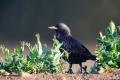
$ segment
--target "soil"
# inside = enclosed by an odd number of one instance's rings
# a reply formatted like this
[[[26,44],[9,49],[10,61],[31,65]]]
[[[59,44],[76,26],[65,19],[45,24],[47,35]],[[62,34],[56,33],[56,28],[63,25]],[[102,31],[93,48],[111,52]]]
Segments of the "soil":
[[[57,74],[53,73],[55,74],[45,73],[34,74],[22,73],[22,74],[18,76],[16,75],[17,76],[13,75],[5,76],[1,75],[0,78],[0,80],[120,80],[120,70],[116,70],[116,71],[109,73],[95,74],[63,74],[61,73]]]

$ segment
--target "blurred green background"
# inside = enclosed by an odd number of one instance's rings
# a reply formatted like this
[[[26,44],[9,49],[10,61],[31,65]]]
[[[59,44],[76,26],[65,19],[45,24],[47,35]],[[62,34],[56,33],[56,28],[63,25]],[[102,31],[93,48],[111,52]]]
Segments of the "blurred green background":
[[[47,44],[51,43],[51,37],[53,34],[53,32],[49,30],[48,29],[49,26],[54,25],[60,22],[64,22],[65,23],[71,28],[72,34],[75,37],[85,45],[91,50],[94,51],[94,50],[96,43],[96,38],[99,32],[104,30],[107,26],[111,19],[112,20],[118,25],[120,24],[120,0],[0,0],[0,44],[4,44],[10,46],[17,46],[19,42],[20,41],[25,40],[31,42],[32,42],[36,39],[34,37],[35,33],[40,33],[42,43],[47,43]]]

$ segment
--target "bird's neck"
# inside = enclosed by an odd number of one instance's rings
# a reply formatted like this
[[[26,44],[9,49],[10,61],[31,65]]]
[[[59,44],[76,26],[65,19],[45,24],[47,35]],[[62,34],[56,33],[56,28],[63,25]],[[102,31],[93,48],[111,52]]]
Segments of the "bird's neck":
[[[61,42],[62,41],[68,37],[72,35],[70,34],[65,34],[61,33],[57,33],[55,34],[57,39]]]

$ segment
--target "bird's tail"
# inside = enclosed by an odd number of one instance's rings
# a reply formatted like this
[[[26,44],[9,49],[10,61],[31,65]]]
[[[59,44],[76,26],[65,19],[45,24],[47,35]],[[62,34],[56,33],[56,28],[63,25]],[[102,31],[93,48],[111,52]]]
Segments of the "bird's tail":
[[[89,59],[90,58],[92,60],[96,60],[96,56],[94,55],[90,55]]]

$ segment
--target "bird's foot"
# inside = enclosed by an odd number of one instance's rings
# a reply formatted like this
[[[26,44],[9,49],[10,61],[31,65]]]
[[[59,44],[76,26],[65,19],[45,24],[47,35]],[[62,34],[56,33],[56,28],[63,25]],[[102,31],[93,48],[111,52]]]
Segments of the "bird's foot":
[[[66,73],[73,74],[73,73],[72,69],[68,69],[70,70],[66,71]]]
[[[76,72],[79,74],[88,74],[88,72],[86,71],[82,71],[80,70]]]

